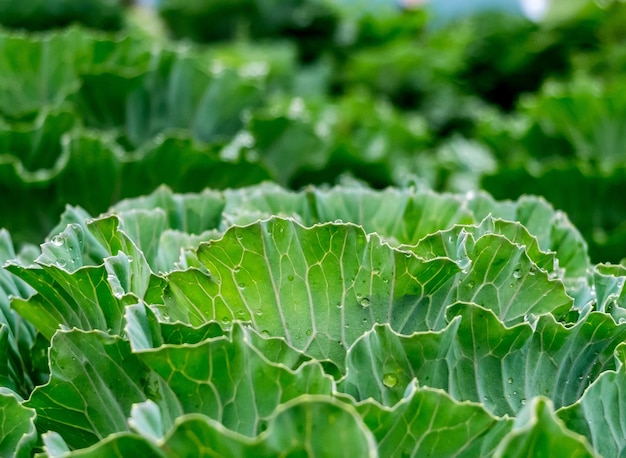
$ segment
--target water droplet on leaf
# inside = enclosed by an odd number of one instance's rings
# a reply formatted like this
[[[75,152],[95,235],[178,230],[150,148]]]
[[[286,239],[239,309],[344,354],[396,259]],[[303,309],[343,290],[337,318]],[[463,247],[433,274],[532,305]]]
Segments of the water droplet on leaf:
[[[391,388],[395,387],[398,381],[396,375],[392,373],[389,373],[384,375],[383,379],[383,383],[386,387]]]
[[[370,300],[366,297],[365,297],[360,300],[360,305],[364,308],[366,308],[370,306]]]

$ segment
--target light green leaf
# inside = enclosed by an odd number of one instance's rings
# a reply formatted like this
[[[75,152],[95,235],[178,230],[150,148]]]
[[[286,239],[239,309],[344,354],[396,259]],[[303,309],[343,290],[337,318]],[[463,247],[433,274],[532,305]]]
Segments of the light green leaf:
[[[370,400],[356,404],[356,408],[365,423],[373,433],[378,443],[379,456],[392,457],[412,456],[463,457],[490,456],[505,435],[511,430],[513,420],[496,418],[486,411],[478,404],[466,402],[460,403],[454,400],[445,392],[429,388],[419,388],[414,380],[408,387],[403,398],[391,408],[383,407]]]
[[[11,263],[7,269],[32,286],[38,293],[27,299],[13,298],[11,305],[19,314],[30,322],[49,340],[62,325],[68,328],[111,330],[111,332],[119,334],[123,325],[123,310],[124,306],[137,300],[130,298],[115,298],[111,285],[107,280],[108,274],[104,266],[88,266],[80,268],[73,273],[54,265],[46,265],[28,268]]]
[[[185,415],[166,438],[165,445],[172,453],[172,457],[194,456],[203,457],[219,456],[229,458],[253,456],[258,457],[294,456],[357,457],[373,458],[378,456],[375,438],[352,407],[327,396],[304,395],[280,406],[267,421],[266,430],[254,439],[247,438],[225,429],[218,423],[197,415]]]
[[[254,347],[250,344],[241,325],[234,325],[230,336],[212,338],[196,344],[167,345],[151,350],[143,351],[137,355],[145,364],[167,381],[169,387],[176,395],[185,413],[202,413],[218,421],[228,428],[251,437],[260,433],[262,424],[279,405],[304,393],[317,394],[330,394],[333,383],[318,363],[304,363],[293,371],[284,365],[271,363]]]
[[[188,457],[203,457],[243,458],[247,457],[272,458],[278,456],[307,456],[375,458],[379,456],[375,439],[353,407],[330,397],[315,395],[303,395],[279,406],[264,424],[264,431],[252,439],[226,428],[219,422],[200,414],[187,414],[178,418],[175,425],[162,440],[156,440],[148,430],[143,435],[124,433],[111,435],[92,447],[58,456],[64,458],[87,457],[125,457],[136,454],[140,456],[177,458]],[[155,410],[151,409],[152,421],[158,415]]]
[[[250,321],[254,329],[263,334],[284,337],[289,344],[318,359],[328,359],[342,369],[347,349],[362,333],[378,322],[391,322],[394,329],[408,333],[420,326],[422,315],[432,307],[441,309],[445,304],[431,304],[431,296],[440,289],[445,289],[459,269],[457,265],[446,259],[423,260],[409,253],[393,249],[375,234],[366,235],[360,227],[349,224],[323,224],[306,229],[292,220],[274,218],[244,227],[234,227],[227,231],[222,239],[201,245],[197,255],[210,274],[194,269],[169,274],[164,299],[170,319],[197,325],[213,319],[227,324],[233,320]]]
[[[77,55],[84,51],[85,43],[84,35],[75,29],[71,29],[61,33],[38,37],[31,37],[3,32],[0,36],[0,103],[2,114],[13,119],[31,116],[44,106],[59,106],[67,97],[78,89],[79,81],[73,63]]]
[[[446,291],[442,291],[443,298],[438,298],[439,303],[448,304],[457,301],[473,302],[494,311],[500,320],[507,324],[513,324],[521,321],[531,314],[552,313],[559,318],[573,307],[572,298],[567,295],[563,283],[555,279],[555,264],[552,256],[539,250],[534,240],[520,224],[485,219],[479,226],[456,226],[449,230],[435,233],[426,237],[415,247],[400,247],[414,252],[425,259],[445,256],[456,261],[463,269],[455,286]],[[440,327],[442,323],[440,317],[435,321],[428,324],[434,328]],[[510,240],[507,235],[521,242],[526,242],[530,245],[515,243]],[[532,259],[537,259],[538,265]]]
[[[137,356],[131,352],[130,344],[119,337],[109,335],[99,331],[83,331],[76,330],[68,332],[59,331],[52,339],[50,349],[51,378],[47,384],[36,388],[31,397],[24,405],[37,411],[37,426],[39,430],[50,430],[58,432],[71,448],[88,447],[112,433],[128,430],[127,420],[133,404],[150,399],[163,406],[165,412],[175,418],[182,412],[166,383],[148,369]]]
[[[376,232],[390,241],[402,244],[413,245],[425,236],[434,232],[448,228],[455,224],[470,224],[475,222],[473,216],[463,204],[462,198],[452,195],[438,194],[431,191],[416,191],[390,188],[382,191],[375,191],[364,187],[346,188],[337,187],[327,191],[315,190],[315,208],[319,222],[340,220],[360,225],[369,233]]]
[[[622,413],[626,407],[626,397],[623,389],[626,384],[626,344],[620,344],[615,351],[615,357],[618,366],[616,371],[607,371],[601,374],[598,378],[587,390],[578,402],[557,411],[557,416],[573,431],[586,436],[600,456],[622,456],[626,447],[626,434],[622,426],[623,420]]]
[[[557,456],[580,457],[594,457],[598,456],[593,450],[585,438],[567,429],[563,423],[554,413],[552,402],[541,397],[532,399],[526,407],[519,413],[514,422],[513,429],[504,439],[496,450],[494,456],[499,457]]]
[[[21,395],[27,396],[36,381],[31,365],[31,354],[30,349],[35,339],[35,330],[31,324],[26,321],[10,307],[10,297],[29,297],[33,291],[22,281],[5,270],[2,266],[6,261],[17,257],[8,231],[0,228],[0,355],[4,355],[0,359],[0,387],[7,387],[17,392]]]
[[[61,436],[57,433],[53,431],[49,431],[41,435],[45,451],[47,455],[51,458],[59,458],[65,455],[71,451],[67,444]]]
[[[201,192],[190,194],[174,194],[171,189],[166,186],[159,186],[155,191],[148,195],[124,200],[115,204],[112,208],[119,216],[129,234],[134,235],[133,240],[140,240],[137,236],[142,228],[136,226],[129,221],[128,228],[125,223],[126,215],[134,211],[162,209],[167,215],[167,227],[191,234],[199,234],[210,229],[215,229],[219,227],[221,215],[225,205],[223,193],[215,190],[207,189]],[[252,192],[256,187],[246,188]]]
[[[165,453],[149,440],[131,433],[124,432],[109,435],[91,447],[73,451],[65,450],[49,440],[47,444],[46,450],[51,458],[125,458],[129,456],[136,456],[154,458],[166,458],[173,455],[170,453]]]
[[[346,378],[341,381],[339,389],[361,400],[371,397],[387,406],[392,406],[403,398],[406,387],[416,377],[420,385],[443,389],[459,401],[469,400],[480,403],[495,415],[515,415],[531,398],[540,395],[549,397],[559,407],[574,403],[582,396],[585,389],[604,371],[613,367],[612,352],[626,337],[626,326],[617,326],[610,317],[594,312],[583,321],[570,328],[565,328],[549,315],[541,316],[532,328],[527,323],[507,328],[489,311],[475,305],[459,303],[449,307],[447,316],[453,321],[441,332],[422,332],[407,336],[399,335],[387,325],[377,326],[356,342],[348,353]]]
[[[37,414],[35,410],[24,406],[21,399],[17,395],[6,388],[0,387],[0,456],[20,458],[26,458],[31,456],[37,435],[35,427],[35,418]]]
[[[133,405],[131,411],[131,415],[128,422],[130,427],[139,434],[146,438],[153,440],[159,440],[163,438],[166,432],[164,426],[160,410],[157,404],[148,399],[147,401]]]

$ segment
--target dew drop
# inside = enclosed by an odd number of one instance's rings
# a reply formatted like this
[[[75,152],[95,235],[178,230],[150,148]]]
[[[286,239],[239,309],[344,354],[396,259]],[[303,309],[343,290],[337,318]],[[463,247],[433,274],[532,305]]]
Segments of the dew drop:
[[[269,338],[270,336],[270,334],[268,330],[262,330],[261,333],[262,336],[266,338]]]
[[[236,265],[235,267],[234,265],[233,271],[236,273],[240,272],[241,268],[241,266],[240,265]]]
[[[134,260],[132,256],[127,256],[127,259],[129,263],[133,262],[133,260]],[[71,247],[70,248],[71,250]]]
[[[237,316],[242,317],[246,314],[245,313],[243,309],[239,309],[237,312]]]
[[[370,302],[369,298],[365,297],[360,300],[360,304],[363,308],[367,308],[370,306]]]
[[[510,384],[514,383],[513,382],[513,379],[512,378],[508,378],[507,382]]]
[[[525,398],[522,398],[521,400],[521,404],[524,405],[526,405],[526,401],[527,402]]]
[[[294,276],[292,275],[288,275],[287,279],[289,280],[287,281],[292,281],[294,280]]]
[[[454,241],[454,238],[451,234],[448,238],[448,242],[451,243],[455,242]]]
[[[474,288],[475,286],[475,282],[472,280],[470,280],[467,284],[468,287],[470,288]]]
[[[56,246],[62,246],[64,242],[63,238],[61,236],[57,235],[52,238],[52,243]]]
[[[222,322],[225,324],[227,324],[231,322],[231,318],[227,316],[225,316],[222,318]]]
[[[239,283],[238,286],[238,288],[241,290],[245,290],[246,286],[246,284],[242,282],[243,283]]]
[[[306,331],[306,335],[309,336],[313,335],[312,334],[312,330],[310,329],[309,329]]]
[[[391,388],[395,387],[398,381],[396,375],[392,373],[389,373],[384,375],[383,379],[383,383],[385,387]]]
[[[522,276],[521,270],[520,268],[516,268],[513,273],[513,277],[517,279],[520,279]]]
[[[161,317],[163,321],[168,322],[170,321],[170,317],[168,313],[166,313],[166,312],[162,314]]]
[[[535,266],[531,266],[529,270],[529,275],[535,275],[536,273],[536,268]]]
[[[263,313],[261,309],[257,309],[255,312],[255,315],[260,316],[264,315],[263,314]]]
[[[67,263],[68,262],[64,259],[57,259],[57,262],[58,266],[62,267],[66,267]]]

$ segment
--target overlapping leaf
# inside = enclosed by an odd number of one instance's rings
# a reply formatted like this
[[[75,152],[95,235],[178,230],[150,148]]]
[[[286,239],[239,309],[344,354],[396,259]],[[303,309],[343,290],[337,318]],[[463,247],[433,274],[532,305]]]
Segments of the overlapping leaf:
[[[347,376],[342,382],[342,389],[359,399],[374,398],[385,405],[392,406],[401,399],[408,384],[416,377],[420,385],[444,389],[459,401],[470,400],[481,404],[496,415],[515,415],[532,397],[543,396],[550,397],[557,407],[571,404],[579,400],[585,389],[603,372],[614,367],[613,351],[625,337],[626,330],[623,325],[617,326],[611,318],[601,314],[593,313],[572,328],[565,328],[548,315],[541,316],[533,328],[526,323],[506,329],[491,312],[473,305],[459,303],[449,307],[448,318],[455,317],[444,331],[418,333],[408,336],[400,336],[387,326],[378,326],[358,340],[347,357]]]

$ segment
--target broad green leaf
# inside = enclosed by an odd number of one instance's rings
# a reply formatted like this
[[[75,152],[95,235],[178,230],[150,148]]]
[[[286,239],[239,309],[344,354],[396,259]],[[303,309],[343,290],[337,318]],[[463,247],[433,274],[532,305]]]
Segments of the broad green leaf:
[[[114,296],[113,283],[108,281],[109,274],[105,266],[84,266],[72,273],[56,265],[44,265],[33,267],[25,267],[15,264],[9,264],[7,269],[29,284],[38,293],[27,299],[14,298],[11,304],[13,308],[36,327],[47,339],[51,339],[58,327],[107,330],[119,334],[123,325],[123,312],[124,306],[137,300],[135,299]]]
[[[610,173],[601,174],[578,163],[565,163],[542,167],[539,174],[518,168],[502,169],[496,174],[485,177],[482,183],[483,188],[498,199],[515,198],[522,193],[530,193],[542,195],[556,207],[567,213],[567,218],[573,222],[584,238],[578,238],[575,243],[589,246],[589,256],[593,262],[609,262],[618,263],[622,259],[625,245],[624,229],[623,225],[624,201],[611,197],[623,194],[626,174],[626,166],[615,167]],[[576,262],[581,263],[582,258],[578,256],[570,262],[572,269],[576,270]],[[516,190],[514,195],[510,190]]]
[[[452,321],[444,330],[437,332],[421,332],[406,336],[397,334],[387,325],[378,325],[356,342],[347,356],[347,375],[338,388],[360,400],[371,397],[387,406],[392,406],[403,398],[406,387],[416,377],[420,385],[443,389],[459,401],[469,400],[480,403],[495,415],[514,415],[532,398],[540,395],[548,397],[559,407],[569,405],[580,399],[585,389],[606,370],[614,367],[612,352],[626,336],[626,327],[616,325],[611,318],[599,313],[592,313],[583,321],[570,328],[565,328],[549,315],[541,316],[533,326],[522,324],[507,328],[489,311],[475,305],[458,303],[448,308],[448,316]]]
[[[74,205],[80,205],[88,211],[96,214],[107,209],[110,205],[121,197],[118,193],[118,184],[121,179],[121,160],[124,154],[120,146],[116,144],[110,134],[102,134],[85,130],[75,131],[64,138],[64,144],[66,165],[60,172],[56,180],[57,185],[58,199],[66,203]]]
[[[159,406],[150,400],[133,405],[131,411],[131,415],[128,422],[130,427],[144,437],[154,440],[159,440],[163,438],[166,432]]]
[[[560,211],[555,211],[554,207],[543,198],[530,195],[523,195],[516,201],[497,201],[484,192],[467,194],[467,204],[474,214],[478,222],[489,216],[498,219],[519,222],[532,236],[536,237],[540,250],[545,252],[554,251],[559,263],[559,268],[562,269],[564,277],[574,277],[584,275],[590,264],[589,257],[587,253],[587,243],[577,228],[571,223],[566,215]]]
[[[174,418],[183,413],[166,382],[149,370],[137,356],[131,352],[130,344],[121,338],[98,331],[86,331],[59,331],[52,339],[50,347],[50,359],[51,377],[47,384],[36,388],[31,397],[24,405],[37,411],[37,426],[39,430],[50,430],[58,432],[71,448],[88,447],[112,433],[128,430],[127,420],[133,404],[150,399],[163,406],[166,413]]]
[[[252,439],[226,428],[220,423],[203,415],[189,414],[181,416],[162,441],[155,440],[152,422],[158,422],[158,412],[153,409],[139,420],[137,416],[139,409],[145,410],[149,401],[134,408],[134,415],[129,421],[136,426],[141,420],[141,428],[137,428],[139,434],[119,433],[110,436],[88,449],[77,450],[66,455],[52,455],[52,457],[124,457],[135,454],[167,458],[188,457],[207,457],[242,458],[250,456],[265,458],[284,456],[364,457],[374,458],[379,456],[374,437],[352,406],[329,397],[312,395],[303,395],[278,407],[264,425],[264,431]]]
[[[42,440],[46,454],[51,458],[61,457],[70,452],[70,448],[62,437],[58,433],[51,431],[42,434]]]
[[[600,456],[621,456],[626,448],[626,434],[622,426],[623,418],[621,414],[625,408],[626,398],[623,391],[626,381],[625,367],[626,357],[625,347],[622,343],[615,349],[615,358],[618,366],[616,371],[609,370],[602,373],[598,378],[587,390],[578,402],[557,411],[557,415],[568,428],[586,437]]]
[[[57,244],[63,240],[63,233],[70,230],[76,233],[76,237],[80,239],[79,244],[82,248],[81,256],[82,265],[97,265],[102,263],[105,257],[111,254],[106,249],[95,237],[88,228],[87,224],[93,219],[90,214],[80,207],[67,205],[59,220],[58,224],[48,234],[47,241],[56,240]],[[62,253],[65,249],[62,242],[58,250],[53,248],[53,250]],[[76,225],[82,229],[82,236],[77,235],[79,230]],[[49,244],[45,248],[52,248]],[[54,262],[54,259],[50,259],[49,262]],[[77,252],[72,254],[77,257]],[[44,247],[42,245],[42,256]],[[71,225],[71,229],[67,228]]]
[[[30,457],[36,440],[35,418],[37,414],[35,410],[24,406],[19,396],[0,386],[0,455],[21,458]]]
[[[219,227],[220,219],[225,204],[223,194],[218,191],[207,189],[201,192],[190,194],[174,194],[167,186],[160,186],[151,194],[122,201],[115,204],[112,209],[121,216],[122,220],[126,219],[122,216],[132,211],[162,209],[167,215],[167,227],[191,234],[199,234],[210,229],[215,229]],[[129,230],[129,234],[138,234],[137,229],[133,230]],[[134,241],[140,238],[135,235]],[[251,186],[250,191],[257,188]]]
[[[36,381],[31,366],[31,356],[30,349],[35,339],[36,330],[10,307],[10,296],[17,297],[27,297],[32,294],[32,290],[23,282],[2,267],[5,262],[16,257],[11,237],[6,230],[0,228],[0,356],[0,387],[7,387],[26,397]]]
[[[89,229],[112,256],[106,258],[104,263],[108,276],[109,281],[116,297],[122,297],[126,294],[133,294],[139,298],[143,298],[148,290],[152,273],[143,253],[131,239],[120,228],[120,219],[114,215],[90,221],[88,225]],[[152,230],[148,224],[146,230]]]
[[[165,458],[171,456],[171,453],[166,453],[162,451],[154,444],[148,440],[131,433],[125,432],[110,435],[88,448],[71,451],[60,444],[52,441],[58,438],[48,438],[46,445],[46,449],[47,455],[51,458],[75,458],[73,457],[106,458],[112,457],[123,458],[130,456],[137,456],[155,458]]]
[[[448,259],[423,260],[409,253],[393,249],[375,234],[367,235],[359,226],[329,223],[306,228],[289,219],[274,218],[243,227],[234,227],[227,231],[222,239],[201,245],[196,256],[210,273],[194,269],[169,274],[164,299],[169,319],[197,325],[213,319],[227,324],[233,320],[250,321],[254,329],[269,336],[282,336],[291,345],[318,359],[328,359],[342,369],[347,349],[354,341],[377,322],[390,322],[395,330],[410,332],[419,326],[420,317],[431,304],[431,296],[437,291],[446,287],[460,268]],[[448,304],[434,304],[440,308]]]
[[[135,151],[123,165],[123,179],[120,183],[122,196],[135,196],[144,194],[162,185],[167,185],[179,192],[198,192],[206,188],[220,189],[252,185],[273,178],[268,170],[256,161],[245,158],[230,158],[220,154],[219,147],[212,144],[206,145],[194,139],[186,131],[172,131],[162,136],[158,136]]]
[[[126,323],[125,331],[130,341],[134,351],[141,351],[156,348],[166,344],[180,345],[200,343],[207,339],[224,336],[224,331],[217,322],[211,322],[199,327],[193,327],[179,323],[168,323],[160,322],[150,308],[141,303],[126,307],[125,317]]]
[[[228,189],[224,191],[224,196],[226,205],[223,211],[223,229],[236,224],[241,225],[251,224],[259,219],[267,219],[273,215],[293,218],[306,226],[322,221],[312,215],[312,210],[308,194],[301,191],[297,192],[291,191],[271,182],[265,182],[256,186],[240,189]]]
[[[61,136],[72,128],[77,120],[76,114],[68,110],[43,110],[39,112],[33,123],[13,123],[5,125],[0,121],[0,174],[3,183],[12,186],[22,186],[26,183],[42,182],[50,179],[57,172],[60,165],[59,160],[62,154]]]
[[[80,82],[73,64],[77,56],[84,52],[86,41],[84,35],[74,28],[61,33],[36,37],[38,38],[4,32],[0,36],[0,105],[2,114],[10,118],[34,117],[37,111],[46,106],[59,107],[70,94],[78,90]]]
[[[249,439],[224,429],[221,425],[202,417],[195,415],[184,416],[166,438],[165,445],[172,453],[172,457],[194,456],[205,457],[214,456],[235,457],[258,456],[256,457],[293,456],[364,457],[373,458],[378,456],[375,438],[352,407],[326,396],[304,395],[280,406],[267,421],[266,430],[254,439]]]
[[[598,456],[584,437],[577,434],[567,429],[561,420],[555,415],[552,403],[544,398],[538,397],[532,399],[526,407],[519,413],[514,422],[512,431],[505,437],[496,450],[494,456],[501,457],[556,456],[581,457],[594,457]]]
[[[626,292],[624,289],[624,283],[626,279],[626,267],[621,265],[599,264],[594,267],[591,273],[593,284],[593,292],[595,292],[595,309],[609,314],[620,324],[626,322]]]
[[[415,380],[408,387],[404,397],[392,407],[383,407],[370,400],[357,404],[356,408],[365,423],[374,434],[378,444],[378,452],[380,456],[392,457],[413,456],[435,456],[442,457],[463,456],[467,457],[482,456],[491,456],[503,437],[511,430],[512,420],[493,417],[478,404],[469,402],[459,403],[442,391],[429,388],[418,388]]]
[[[315,190],[315,208],[319,222],[341,220],[361,225],[368,233],[375,232],[393,242],[411,245],[415,244],[426,235],[448,228],[455,224],[467,224],[475,222],[473,217],[457,196],[438,194],[431,191],[415,192],[391,188],[383,191],[374,191],[367,188],[342,189],[338,187],[327,192]]]
[[[563,283],[553,278],[556,276],[554,258],[538,249],[534,239],[518,224],[489,220],[485,219],[480,226],[456,226],[449,230],[435,233],[426,237],[415,247],[400,247],[414,252],[419,256],[426,259],[444,256],[454,260],[462,267],[463,271],[459,274],[457,283],[449,289],[440,293],[444,298],[437,298],[439,303],[448,304],[458,301],[473,302],[491,310],[506,324],[513,324],[521,321],[531,314],[552,313],[559,318],[573,307],[572,298],[567,295]],[[432,328],[439,328],[442,324],[441,315],[428,322]],[[507,236],[519,242],[526,242],[530,245],[513,242]]]
[[[82,75],[82,84],[75,103],[81,109],[87,126],[101,130],[122,129],[128,142],[136,148],[159,133],[169,129],[187,129],[198,141],[211,142],[227,138],[235,134],[242,126],[241,111],[259,106],[263,98],[263,89],[267,74],[249,76],[230,68],[223,68],[219,71],[210,72],[189,48],[161,49],[152,55],[147,70],[140,74],[128,74],[105,72],[98,72]],[[214,106],[220,106],[221,110],[215,110]]]
[[[259,435],[263,423],[279,405],[302,394],[331,394],[332,381],[317,363],[304,363],[294,371],[279,363],[271,363],[253,346],[249,343],[244,330],[239,324],[232,328],[231,335],[207,340],[195,344],[167,345],[151,350],[142,351],[138,357],[167,383],[169,388],[175,393],[185,413],[202,413],[218,421],[228,428],[248,436]]]

